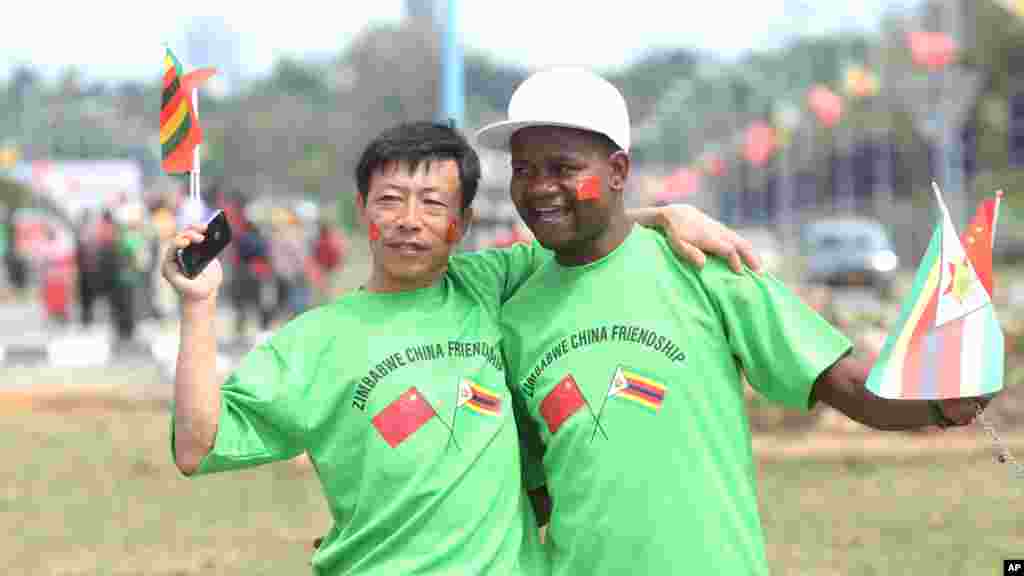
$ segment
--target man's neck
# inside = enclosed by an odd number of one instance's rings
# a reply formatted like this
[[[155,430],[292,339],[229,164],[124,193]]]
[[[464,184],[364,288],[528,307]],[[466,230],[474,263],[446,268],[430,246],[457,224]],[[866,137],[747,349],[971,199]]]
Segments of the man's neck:
[[[594,262],[608,255],[622,244],[632,229],[632,222],[622,213],[612,219],[608,227],[601,234],[589,241],[565,251],[555,253],[555,259],[560,265],[568,267],[581,266]]]
[[[411,280],[406,280],[393,277],[381,271],[373,270],[370,277],[364,285],[364,289],[369,292],[380,293],[390,293],[409,292],[429,287],[439,280],[443,274],[444,270],[434,274],[424,275],[424,277]]]

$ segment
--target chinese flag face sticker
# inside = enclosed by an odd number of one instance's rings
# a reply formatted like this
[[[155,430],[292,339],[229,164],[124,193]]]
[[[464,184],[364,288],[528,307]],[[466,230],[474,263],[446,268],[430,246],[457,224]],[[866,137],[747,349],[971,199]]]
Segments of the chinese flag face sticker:
[[[368,235],[370,241],[377,241],[380,237],[380,230],[377,224],[372,221],[369,225]]]
[[[449,224],[446,233],[446,241],[450,244],[455,244],[458,240],[458,228],[456,220],[453,217],[449,222]]]
[[[577,200],[585,201],[588,200],[599,200],[601,197],[601,181],[598,176],[592,175],[581,180],[577,186],[576,194]]]
[[[572,375],[568,373],[548,394],[542,401],[540,407],[540,414],[545,421],[551,434],[555,433],[565,421],[584,406],[585,401]]]
[[[372,423],[385,441],[393,448],[399,444],[419,429],[435,415],[433,408],[415,387],[410,387],[407,391],[386,407],[372,419]]]

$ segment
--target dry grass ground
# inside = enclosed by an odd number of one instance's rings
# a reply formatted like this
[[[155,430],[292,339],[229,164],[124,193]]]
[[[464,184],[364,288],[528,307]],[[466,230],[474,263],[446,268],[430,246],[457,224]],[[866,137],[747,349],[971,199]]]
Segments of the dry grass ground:
[[[6,410],[0,421],[0,478],[0,531],[9,536],[0,542],[0,564],[8,574],[81,575],[307,574],[311,540],[330,526],[316,478],[307,468],[281,464],[239,473],[193,479],[182,478],[170,462],[167,408],[151,403],[81,398]],[[927,574],[931,575],[998,574],[1003,557],[1024,556],[1024,527],[1018,519],[1023,479],[1015,478],[1010,467],[993,462],[985,437],[949,437],[944,441],[898,436],[870,439],[852,434],[844,438],[828,437],[781,439],[763,436],[758,439],[760,490],[772,574]],[[959,443],[961,450],[940,450]]]

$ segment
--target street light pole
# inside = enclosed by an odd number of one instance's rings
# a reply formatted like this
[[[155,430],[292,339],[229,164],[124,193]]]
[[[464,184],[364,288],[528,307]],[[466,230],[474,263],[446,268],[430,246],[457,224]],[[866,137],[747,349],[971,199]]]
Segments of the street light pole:
[[[956,93],[956,77],[952,72],[952,66],[946,66],[942,73],[942,97],[937,108],[939,126],[941,127],[941,158],[943,189],[943,195],[949,207],[949,212],[955,226],[962,227],[967,221],[967,207],[963,168],[964,153],[960,135],[960,123],[952,118],[952,109],[956,103],[951,101]],[[948,33],[955,46],[962,50],[961,42],[964,36],[961,29],[962,3],[958,0],[946,0],[945,7],[948,14]]]
[[[872,159],[875,163],[874,186],[872,193],[873,210],[875,218],[883,221],[887,221],[886,213],[891,205],[893,196],[891,144],[894,138],[893,134],[894,128],[891,121],[891,117],[886,90],[893,89],[883,84],[889,79],[888,56],[889,48],[888,41],[884,31],[880,35],[880,41],[875,51],[876,57],[875,63],[877,70],[877,77],[882,84],[882,88],[872,98],[871,104],[874,112],[882,118],[881,135],[879,144],[878,157]]]
[[[448,0],[443,4],[442,41],[442,73],[441,122],[452,120],[459,129],[465,129],[464,120],[464,68],[463,55],[459,39],[459,30],[458,5],[457,0]]]
[[[796,154],[801,128],[806,130],[806,154],[808,166],[813,169],[814,118],[804,111],[807,91],[808,87],[813,83],[813,57],[809,49],[807,55],[806,71],[800,66],[796,66],[797,73],[791,88],[795,94],[794,102],[800,111],[800,122],[793,128],[794,139],[783,153],[782,164],[782,178],[780,182],[780,193],[781,227],[783,231],[783,247],[787,254],[794,254],[797,249],[798,225],[797,210],[798,202],[800,155]],[[799,35],[806,38],[811,11],[807,3],[800,0],[785,0],[786,11],[795,11],[799,16],[800,26]],[[791,5],[797,9],[792,10]]]

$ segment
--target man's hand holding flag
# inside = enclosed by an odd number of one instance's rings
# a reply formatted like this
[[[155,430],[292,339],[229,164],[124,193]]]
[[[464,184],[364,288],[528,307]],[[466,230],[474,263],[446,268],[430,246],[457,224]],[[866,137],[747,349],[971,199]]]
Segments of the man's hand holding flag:
[[[896,328],[890,332],[882,352],[871,371],[867,384],[868,391],[883,398],[932,401],[936,419],[939,426],[968,424],[1003,386],[1004,351],[1002,334],[992,302],[992,246],[1001,192],[980,204],[974,218],[962,237],[958,237],[938,188],[933,184],[940,211],[933,236],[916,274],[911,294],[904,302]]]

